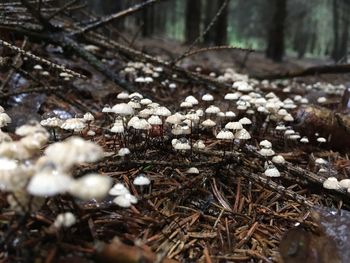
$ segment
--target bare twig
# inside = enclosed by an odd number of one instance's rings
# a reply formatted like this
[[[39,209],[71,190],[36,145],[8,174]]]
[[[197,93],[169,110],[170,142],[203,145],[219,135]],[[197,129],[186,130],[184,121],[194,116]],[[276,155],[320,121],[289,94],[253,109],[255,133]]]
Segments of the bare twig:
[[[12,50],[40,63],[47,65],[48,67],[56,69],[69,74],[76,77],[81,78],[86,78],[85,76],[80,74],[61,65],[59,65],[43,58],[37,56],[33,54],[15,46],[5,41],[0,39],[0,45],[2,45]]]
[[[246,51],[247,53],[254,52],[254,50],[253,49],[249,49],[240,47],[229,46],[225,45],[223,46],[221,46],[207,47],[194,50],[195,51],[188,52],[182,56],[183,57],[177,59],[177,62],[180,62],[179,61],[189,57],[192,56],[199,54],[199,53],[216,51],[229,50],[233,50]]]
[[[188,56],[186,55],[191,52],[191,51],[201,38],[203,38],[210,30],[220,16],[223,12],[225,8],[226,8],[228,4],[228,0],[226,0],[221,6],[215,15],[202,33],[197,37],[186,51],[181,55],[173,61],[172,60],[171,64],[175,64],[179,61],[183,59],[184,56]]]
[[[161,0],[148,0],[148,1],[135,5],[127,9],[117,13],[103,17],[97,21],[85,27],[72,32],[72,35],[77,35],[82,34],[95,29],[104,25],[111,22],[112,21],[126,16],[134,13],[141,10],[147,6],[154,4]]]

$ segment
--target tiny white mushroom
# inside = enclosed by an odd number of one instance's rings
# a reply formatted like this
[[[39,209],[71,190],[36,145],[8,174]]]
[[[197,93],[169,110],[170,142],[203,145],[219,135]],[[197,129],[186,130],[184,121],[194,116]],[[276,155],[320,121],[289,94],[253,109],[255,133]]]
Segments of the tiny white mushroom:
[[[58,214],[53,224],[58,229],[62,227],[67,228],[68,228],[75,224],[76,222],[76,217],[70,212],[65,212],[65,213]]]
[[[125,186],[124,184],[118,183],[116,184],[110,189],[108,193],[110,194],[108,195],[116,196],[123,195],[129,193],[129,191]]]
[[[136,204],[137,202],[137,198],[129,193],[126,194],[117,196],[113,201],[116,204],[121,207],[126,208],[130,207],[132,204]]]
[[[276,167],[272,166],[270,167],[269,167],[265,170],[264,174],[268,177],[280,177],[280,173]]]
[[[149,178],[142,174],[141,174],[136,177],[135,178],[133,182],[134,185],[140,186],[149,185],[151,182]]]
[[[272,162],[276,163],[277,164],[281,164],[285,163],[285,160],[283,156],[281,155],[277,155],[272,158]]]
[[[190,167],[185,173],[190,174],[199,174],[199,172],[198,168],[194,167]]]
[[[332,177],[330,177],[326,179],[323,183],[323,187],[327,189],[332,189],[334,190],[339,189],[341,188],[339,183],[337,179],[338,178]]]
[[[343,179],[339,181],[339,184],[341,188],[346,189],[350,188],[350,179]]]

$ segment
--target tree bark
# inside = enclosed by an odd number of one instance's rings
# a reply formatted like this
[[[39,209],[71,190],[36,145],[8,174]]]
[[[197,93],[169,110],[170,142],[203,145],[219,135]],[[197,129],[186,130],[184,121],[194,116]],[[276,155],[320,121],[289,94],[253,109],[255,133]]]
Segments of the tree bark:
[[[281,62],[283,58],[285,46],[284,43],[284,35],[285,21],[287,14],[287,0],[272,0],[271,3],[274,8],[274,12],[272,20],[269,26],[267,44],[266,56],[271,59],[277,62]]]
[[[200,34],[201,14],[201,0],[187,0],[186,7],[186,11],[185,32],[185,42],[189,44],[193,42],[199,35]]]
[[[339,9],[339,4],[338,0],[333,0],[332,2],[333,20],[333,43],[332,56],[333,60],[337,61],[340,59],[339,50],[339,12],[338,7]]]
[[[210,23],[212,19],[215,15],[217,8],[217,1],[211,0],[206,0],[205,5],[205,12],[204,25],[205,27],[210,24]],[[214,28],[208,32],[204,37],[203,42],[208,45],[210,45],[214,43],[215,37],[215,32]]]
[[[226,45],[227,43],[227,35],[228,19],[229,1],[228,3],[219,17],[216,24],[216,33],[215,44],[218,45]],[[220,8],[225,1],[226,0],[218,0],[218,8]]]
[[[144,8],[144,10],[142,10],[143,23],[142,30],[142,36],[144,37],[148,37],[154,34],[154,13],[155,11],[153,7],[147,7],[149,8]]]

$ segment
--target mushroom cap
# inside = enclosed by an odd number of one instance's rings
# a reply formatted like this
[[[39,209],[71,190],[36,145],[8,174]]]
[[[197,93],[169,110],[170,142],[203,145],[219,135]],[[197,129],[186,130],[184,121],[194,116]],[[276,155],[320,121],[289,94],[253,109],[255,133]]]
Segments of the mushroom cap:
[[[152,100],[151,100],[147,98],[143,98],[145,99],[141,99],[140,104],[144,105],[148,105],[152,103]]]
[[[325,159],[321,158],[317,158],[315,161],[316,164],[319,165],[326,165],[328,163]]]
[[[268,148],[272,148],[272,143],[271,142],[267,140],[264,140],[259,143],[259,144],[261,147]]]
[[[205,111],[205,113],[210,114],[216,114],[220,112],[220,108],[214,105],[210,105]]]
[[[40,124],[41,125],[45,127],[60,127],[63,123],[64,121],[57,117],[50,117],[52,118],[48,118],[41,121]]]
[[[190,167],[185,173],[190,174],[199,174],[199,172],[198,168],[194,167]]]
[[[163,106],[159,106],[161,107],[158,107],[155,109],[153,114],[156,115],[166,117],[171,115],[171,111],[167,108]]]
[[[338,178],[332,177],[330,177],[326,179],[323,183],[323,187],[326,189],[334,189],[332,190],[340,189],[341,187],[337,179]]]
[[[245,117],[242,118],[238,121],[243,125],[248,125],[252,124],[252,122],[249,118]]]
[[[36,174],[31,178],[27,187],[27,190],[31,195],[44,197],[47,196],[53,196],[58,194],[65,193],[69,188],[73,180],[70,176],[57,170],[46,169]]]
[[[70,137],[64,141],[51,144],[46,148],[44,152],[46,157],[52,162],[63,169],[69,169],[75,164],[85,163],[89,163],[97,161],[104,157],[104,152],[102,148],[98,145],[90,141],[86,141],[80,137]]]
[[[134,185],[142,186],[145,185],[149,185],[151,182],[149,178],[142,174],[141,174],[136,177],[135,178],[133,182]]]
[[[283,156],[281,155],[277,155],[272,158],[272,162],[276,163],[277,164],[281,164],[285,163],[285,160]]]
[[[76,222],[76,218],[73,213],[69,212],[65,212],[65,213],[58,214],[53,224],[56,228],[60,228],[63,227],[67,228],[75,224]]]
[[[132,204],[136,204],[137,202],[137,198],[129,193],[126,194],[117,196],[113,201],[116,204],[121,207],[126,208],[130,207]]]
[[[119,148],[118,155],[119,156],[125,156],[131,153],[129,149],[127,148],[121,148],[120,150]]]
[[[25,136],[31,135],[38,132],[48,134],[45,128],[43,128],[37,121],[33,121],[28,124],[23,125],[17,128],[16,129],[15,133],[20,136],[24,137]]]
[[[275,155],[275,152],[270,148],[263,148],[259,150],[259,154],[263,156],[268,157]]]
[[[83,117],[84,120],[89,122],[90,121],[94,121],[95,118],[94,117],[90,112],[86,112]]]
[[[139,120],[134,122],[132,126],[134,129],[141,130],[147,130],[151,129],[151,125],[146,121],[148,120],[143,119],[139,119]]]
[[[266,169],[264,173],[267,177],[280,177],[280,173],[276,167],[270,167]]]
[[[339,182],[340,187],[346,189],[350,188],[350,179],[343,179],[340,181]]]
[[[134,114],[134,110],[132,106],[131,106],[126,103],[121,103],[114,105],[112,108],[112,112],[121,116],[126,116]]]
[[[244,129],[237,130],[235,134],[235,138],[239,140],[247,140],[251,139],[251,136],[247,130],[243,128]]]
[[[168,87],[171,89],[173,89],[177,88],[177,87],[176,83],[170,83]]]
[[[175,114],[168,116],[165,121],[166,122],[172,124],[177,124],[181,123],[182,120],[180,116],[179,118],[179,115]]]
[[[81,118],[69,118],[64,121],[60,127],[65,130],[81,131],[82,130],[86,127],[85,120]]]
[[[183,138],[180,138],[182,139],[177,140],[174,146],[173,146],[175,150],[182,150],[184,151],[189,150],[191,149],[191,145],[189,143],[187,139]]]
[[[232,111],[227,111],[226,113],[225,111],[225,116],[228,117],[236,117],[236,114]]]
[[[210,94],[206,93],[208,94],[205,94],[202,96],[202,100],[205,101],[213,101],[214,99],[214,97]]]
[[[222,129],[216,136],[217,139],[228,140],[233,140],[235,138],[233,133],[230,131],[226,129]]]
[[[201,123],[202,126],[207,127],[212,127],[216,126],[216,122],[212,121],[214,120],[208,119],[204,121]]]
[[[199,102],[198,101],[194,96],[190,95],[191,96],[187,96],[185,99],[185,102],[188,102],[192,104],[193,105],[197,105]]]
[[[140,105],[139,101],[135,100],[132,100],[127,103],[127,104],[133,108],[131,109],[136,109],[136,110],[141,108],[141,103]],[[130,113],[129,115],[131,115]]]
[[[135,116],[133,116],[129,121],[127,124],[127,127],[133,127],[134,123],[138,122],[140,119],[139,117]]]
[[[252,86],[247,83],[249,82],[243,81],[237,81],[233,83],[233,88],[235,88],[239,91],[244,92],[248,92],[253,91],[253,87]]]
[[[121,92],[117,95],[117,99],[125,100],[129,98],[129,93],[127,92]]]
[[[159,116],[153,115],[149,118],[147,119],[149,120],[147,120],[150,125],[162,125],[162,121],[160,117],[159,119]]]
[[[226,129],[234,130],[238,130],[243,129],[243,127],[241,123],[239,122],[228,122],[225,126]]]
[[[224,97],[225,100],[236,100],[240,98],[240,94],[238,93],[227,93]]]
[[[308,143],[309,143],[309,142],[308,138],[304,136],[304,138],[303,136],[300,140],[301,143],[306,143],[304,144]]]
[[[323,137],[318,137],[317,140],[317,142],[322,143],[324,143],[328,141]]]
[[[121,124],[117,123],[116,122],[110,130],[110,132],[120,134],[120,133],[124,133],[124,126]]]
[[[142,118],[147,118],[151,116],[149,115],[152,115],[154,111],[154,110],[150,108],[146,108],[142,110],[138,113],[138,116]]]
[[[109,191],[109,195],[116,196],[123,195],[129,193],[129,191],[125,186],[124,184],[118,183],[114,185]]]
[[[199,140],[195,142],[193,146],[195,148],[200,149],[204,149],[205,147],[205,145],[203,141],[201,140]]]
[[[130,99],[135,97],[139,97],[137,98],[141,99],[143,98],[143,95],[139,94],[141,93],[135,92],[129,95],[129,97]]]
[[[95,199],[99,200],[105,197],[108,193],[110,189],[112,184],[112,178],[98,174],[88,174],[74,181],[70,184],[69,191],[70,194],[83,200],[88,200]]]
[[[192,108],[193,106],[194,105],[190,102],[186,101],[182,102],[181,101],[180,108]]]

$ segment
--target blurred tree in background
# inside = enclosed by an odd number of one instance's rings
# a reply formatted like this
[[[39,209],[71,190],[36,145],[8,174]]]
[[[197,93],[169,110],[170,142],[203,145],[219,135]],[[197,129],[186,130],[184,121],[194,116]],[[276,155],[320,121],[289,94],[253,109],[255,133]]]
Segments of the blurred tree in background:
[[[265,52],[266,56],[276,61],[281,61],[284,55],[295,56],[301,58],[305,56],[312,57],[328,57],[337,62],[347,61],[349,30],[349,21],[348,14],[350,10],[350,0],[315,0],[311,1],[299,0],[231,0],[216,21],[209,32],[202,37],[198,44],[205,46],[223,45],[227,44],[235,46],[248,47]],[[136,16],[130,17],[117,23],[117,29],[129,34],[133,37],[141,35],[145,37],[157,37],[174,39],[190,45],[205,29],[216,15],[225,0],[164,0],[145,9]],[[145,0],[88,0],[91,11],[100,14],[109,14],[143,1]]]

